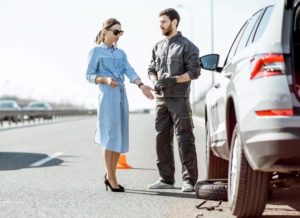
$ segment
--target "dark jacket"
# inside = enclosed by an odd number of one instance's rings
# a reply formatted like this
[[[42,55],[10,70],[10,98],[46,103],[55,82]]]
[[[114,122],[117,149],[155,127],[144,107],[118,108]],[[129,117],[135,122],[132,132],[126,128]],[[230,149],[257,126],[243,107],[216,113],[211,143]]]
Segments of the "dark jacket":
[[[148,75],[155,75],[159,80],[164,74],[164,77],[169,77],[181,75],[187,72],[191,79],[197,79],[200,75],[199,51],[197,47],[190,41],[186,38],[178,31],[178,34],[169,39],[165,39],[157,43],[153,49],[151,63],[148,69]],[[183,83],[176,83],[175,85],[163,90],[163,92],[157,97],[189,97],[190,89],[190,81]]]

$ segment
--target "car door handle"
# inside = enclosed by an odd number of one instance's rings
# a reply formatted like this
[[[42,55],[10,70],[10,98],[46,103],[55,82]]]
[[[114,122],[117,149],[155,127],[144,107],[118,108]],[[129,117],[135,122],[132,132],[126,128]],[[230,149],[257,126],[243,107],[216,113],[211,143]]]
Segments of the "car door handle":
[[[220,83],[218,83],[214,85],[214,88],[217,88],[215,89],[220,88]]]
[[[232,75],[231,73],[228,73],[224,75],[226,78],[230,79]]]

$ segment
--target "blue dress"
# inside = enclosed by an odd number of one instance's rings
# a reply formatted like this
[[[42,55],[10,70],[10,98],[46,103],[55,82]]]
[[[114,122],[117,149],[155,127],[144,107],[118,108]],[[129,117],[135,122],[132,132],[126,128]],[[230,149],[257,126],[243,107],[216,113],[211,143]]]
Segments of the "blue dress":
[[[90,53],[88,67],[86,74],[86,79],[91,83],[96,84],[95,81],[96,76],[106,77],[110,77],[118,82],[118,87],[112,88],[106,84],[97,84],[100,90],[99,97],[99,104],[97,110],[97,123],[95,135],[95,142],[108,150],[120,153],[126,153],[129,149],[129,113],[128,102],[124,82],[124,74],[132,82],[140,77],[137,74],[128,62],[127,57],[124,51],[115,47],[110,48],[105,44],[103,43],[99,46],[94,48]]]

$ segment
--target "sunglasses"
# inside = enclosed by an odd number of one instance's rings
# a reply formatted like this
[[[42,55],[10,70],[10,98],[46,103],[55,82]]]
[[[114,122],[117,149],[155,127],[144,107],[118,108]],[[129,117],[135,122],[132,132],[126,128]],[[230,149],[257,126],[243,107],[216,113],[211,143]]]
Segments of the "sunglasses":
[[[108,30],[112,31],[115,36],[120,35],[118,34],[123,35],[124,31],[122,30],[110,29]]]

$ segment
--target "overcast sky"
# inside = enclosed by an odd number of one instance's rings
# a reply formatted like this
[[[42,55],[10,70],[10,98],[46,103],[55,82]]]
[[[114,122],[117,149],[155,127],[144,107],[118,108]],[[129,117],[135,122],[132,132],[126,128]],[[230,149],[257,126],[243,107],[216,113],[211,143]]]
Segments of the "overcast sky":
[[[130,63],[146,84],[151,84],[147,76],[147,69],[150,62],[151,51],[155,43],[163,38],[160,32],[158,14],[163,9],[171,7],[175,8],[181,14],[181,21],[178,29],[187,37],[191,39],[200,50],[200,55],[211,54],[211,0],[128,0],[25,0],[0,0],[0,25],[1,29],[0,42],[0,95],[13,95],[57,102],[68,102],[92,107],[97,104],[98,90],[96,86],[88,83],[85,79],[87,64],[88,53],[95,46],[94,40],[101,27],[104,20],[111,17],[115,17],[121,22],[124,35],[120,38],[118,46],[126,52]],[[220,53],[222,62],[236,34],[247,18],[271,1],[253,0],[249,1],[235,0],[213,0],[214,10],[214,52]],[[127,81],[126,84],[129,101],[130,109],[154,107],[154,101],[147,100],[136,86]],[[203,72],[202,77],[195,82],[196,98],[210,83],[209,73]]]

